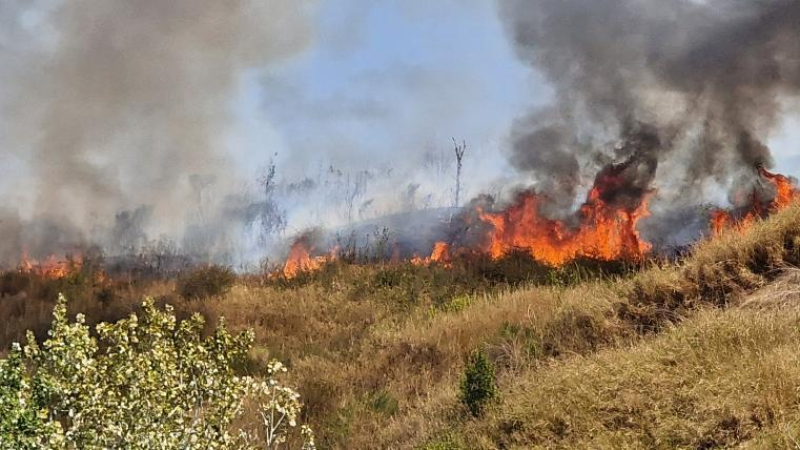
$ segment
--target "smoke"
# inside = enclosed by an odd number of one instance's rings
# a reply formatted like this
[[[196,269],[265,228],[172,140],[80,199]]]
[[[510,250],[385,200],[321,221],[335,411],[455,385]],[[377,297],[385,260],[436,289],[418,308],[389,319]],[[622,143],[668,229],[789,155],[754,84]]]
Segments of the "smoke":
[[[223,140],[232,120],[230,104],[248,70],[260,69],[306,49],[312,38],[310,17],[313,1],[298,0],[50,0],[0,2],[0,57],[4,62],[0,74],[1,131],[0,159],[16,167],[0,185],[0,193],[19,207],[5,214],[6,222],[46,217],[79,230],[73,240],[94,239],[93,232],[102,226],[120,233],[121,211],[146,209],[149,214],[134,213],[137,228],[146,228],[151,236],[167,235],[179,240],[190,218],[208,219],[240,180],[225,155]]]
[[[518,120],[513,127],[510,162],[539,181],[538,189],[555,198],[573,198],[578,186],[614,160],[638,160],[644,169],[630,171],[629,186],[623,186],[618,195],[639,195],[657,186],[660,200],[677,205],[700,200],[716,188],[731,191],[756,179],[756,166],[772,166],[772,158],[765,142],[781,120],[781,96],[796,96],[800,88],[800,2],[791,0],[542,0],[511,0],[498,3],[518,56],[546,77],[553,87],[555,101],[549,107]]]

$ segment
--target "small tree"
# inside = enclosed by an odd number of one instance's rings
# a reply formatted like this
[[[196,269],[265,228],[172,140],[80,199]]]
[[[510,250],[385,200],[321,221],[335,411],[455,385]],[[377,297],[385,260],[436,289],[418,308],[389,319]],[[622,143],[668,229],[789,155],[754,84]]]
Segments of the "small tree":
[[[468,409],[473,416],[477,417],[482,414],[487,404],[497,398],[497,389],[494,365],[488,359],[486,355],[483,351],[475,351],[470,356],[468,360],[464,375],[460,383],[460,392],[459,399]]]
[[[48,339],[40,346],[29,331],[26,346],[14,344],[8,358],[0,361],[0,449],[104,449],[109,448],[144,449],[279,449],[294,427],[301,407],[297,393],[279,384],[276,377],[285,370],[279,363],[271,363],[266,382],[236,375],[232,367],[248,353],[253,337],[252,331],[232,336],[222,323],[208,339],[201,338],[203,319],[198,315],[179,323],[169,306],[160,311],[151,299],[144,302],[141,317],[135,314],[114,324],[99,324],[96,329],[99,339],[93,337],[81,314],[73,324],[67,320],[66,300],[60,295]],[[260,406],[263,431],[234,431],[233,424],[251,398]],[[304,449],[314,449],[313,438],[308,427],[300,427]]]

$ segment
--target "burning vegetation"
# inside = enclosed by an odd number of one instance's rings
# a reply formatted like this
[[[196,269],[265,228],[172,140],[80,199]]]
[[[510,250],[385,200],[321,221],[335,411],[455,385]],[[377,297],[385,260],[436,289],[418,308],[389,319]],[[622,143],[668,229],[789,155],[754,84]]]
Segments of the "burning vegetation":
[[[731,228],[741,231],[750,228],[755,220],[762,219],[789,206],[792,202],[800,196],[800,192],[791,179],[783,175],[770,172],[760,165],[757,169],[760,183],[756,185],[748,195],[749,204],[744,207],[734,210],[715,209],[711,213],[711,228],[712,236],[717,236],[727,229]],[[768,196],[764,198],[765,190]]]
[[[641,236],[638,228],[640,221],[650,216],[649,203],[656,191],[642,186],[641,175],[651,169],[648,161],[636,153],[626,161],[608,166],[597,175],[584,203],[573,215],[561,220],[548,217],[543,213],[551,199],[533,190],[518,193],[511,204],[500,209],[476,201],[462,210],[449,225],[450,241],[435,241],[428,256],[411,255],[402,259],[399,248],[395,243],[391,257],[382,262],[396,264],[406,261],[419,266],[435,264],[450,268],[455,260],[485,257],[498,261],[511,255],[522,253],[539,263],[556,268],[577,260],[641,262],[652,253],[653,245]],[[743,207],[728,209],[716,208],[709,213],[708,226],[712,239],[730,227],[741,231],[750,227],[753,223],[789,206],[800,194],[792,179],[757,166],[757,181],[748,195],[748,203]],[[303,235],[292,244],[287,260],[280,274],[287,279],[296,278],[299,274],[317,271],[326,264],[341,259],[339,246],[322,255],[315,255],[311,235]]]
[[[40,261],[29,257],[27,253],[23,253],[18,269],[19,273],[35,275],[47,279],[58,279],[66,277],[81,270],[83,266],[83,255],[79,253],[75,255],[69,255],[64,258],[59,258],[55,255],[51,255]]]
[[[290,279],[294,278],[301,273],[314,271],[319,269],[325,264],[336,259],[336,250],[332,250],[329,256],[312,256],[314,248],[311,244],[311,238],[308,236],[300,236],[292,245],[283,269],[282,273],[285,278]]]

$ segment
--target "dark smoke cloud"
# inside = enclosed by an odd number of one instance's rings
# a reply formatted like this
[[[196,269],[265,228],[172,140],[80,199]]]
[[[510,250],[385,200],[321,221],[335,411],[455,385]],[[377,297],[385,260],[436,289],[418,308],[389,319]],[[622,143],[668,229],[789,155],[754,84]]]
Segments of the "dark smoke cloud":
[[[30,218],[45,216],[74,224],[85,237],[97,226],[113,227],[120,211],[149,207],[148,231],[151,235],[168,234],[179,239],[188,215],[202,213],[196,199],[204,195],[190,180],[195,173],[213,181],[213,187],[224,192],[238,180],[221,147],[231,119],[230,104],[246,71],[266,66],[304,49],[311,39],[309,15],[314,2],[302,0],[96,0],[8,1],[0,2],[0,59],[4,60],[0,73],[0,98],[3,141],[0,154],[4,164],[15,160],[22,168],[16,175],[19,183],[0,187],[4,199],[15,199],[20,208],[5,215],[8,223],[20,215]]]
[[[513,129],[512,163],[540,180],[559,180],[542,182],[543,189],[557,195],[574,192],[574,186],[564,187],[573,180],[588,179],[610,160],[635,159],[642,166],[631,187],[645,191],[653,183],[669,188],[659,194],[674,202],[697,201],[711,183],[729,189],[757,176],[754,167],[772,165],[771,153],[764,143],[781,119],[780,96],[797,96],[800,86],[800,2],[792,0],[513,0],[498,2],[519,57],[548,78],[555,91],[555,103],[548,109],[518,121]]]

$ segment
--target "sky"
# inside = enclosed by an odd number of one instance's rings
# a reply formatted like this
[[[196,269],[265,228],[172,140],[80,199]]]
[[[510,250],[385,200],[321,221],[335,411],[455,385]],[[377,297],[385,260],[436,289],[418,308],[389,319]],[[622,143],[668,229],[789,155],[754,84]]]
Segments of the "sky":
[[[239,149],[238,158],[241,164],[250,166],[254,151],[266,159],[277,151],[279,164],[291,171],[312,170],[321,158],[336,164],[418,163],[424,151],[434,148],[451,150],[453,138],[468,142],[468,161],[479,162],[483,172],[470,175],[479,183],[509,170],[502,153],[503,140],[514,118],[548,95],[546,87],[536,83],[536,74],[516,60],[491,1],[479,0],[408,1],[392,0],[377,2],[358,0],[344,0],[333,2],[323,2],[316,16],[316,34],[313,45],[305,52],[250,79],[238,105],[240,117],[247,123],[240,135],[248,136],[249,144],[230,146]]]
[[[240,119],[230,147],[243,168],[257,167],[277,153],[277,160],[290,178],[310,173],[321,162],[343,165],[417,164],[425,149],[450,149],[452,137],[468,142],[474,170],[469,177],[475,194],[494,181],[513,177],[513,169],[506,163],[507,139],[513,119],[552,100],[552,91],[545,80],[516,57],[492,0],[387,0],[383,1],[343,0],[323,2],[314,17],[315,38],[308,50],[249,78],[235,106]],[[800,177],[800,121],[797,114],[787,113],[784,126],[769,138],[778,170]],[[795,105],[787,105],[787,110],[797,110]]]
[[[501,19],[496,9],[506,0],[230,0],[223,6],[216,0],[0,0],[0,194],[11,211],[27,219],[40,215],[67,217],[86,235],[101,221],[113,227],[116,213],[154,204],[149,235],[182,236],[187,224],[206,214],[197,204],[207,200],[204,189],[216,182],[215,211],[226,212],[227,194],[245,192],[256,200],[262,192],[251,189],[270,160],[275,163],[279,180],[286,185],[312,177],[331,166],[349,173],[371,169],[370,192],[363,193],[354,209],[373,208],[363,216],[341,215],[342,192],[331,194],[324,182],[314,195],[286,197],[291,233],[319,224],[330,226],[411,209],[453,206],[454,172],[425,169],[430,154],[442,155],[452,167],[452,139],[466,143],[462,199],[535,185],[534,173],[516,171],[509,162],[513,146],[512,131],[517,120],[533,129],[534,111],[553,102],[555,89],[522,57],[508,35],[509,18]],[[800,177],[800,107],[787,99],[784,125],[768,138],[779,172]],[[402,202],[415,187],[418,202],[409,208]],[[230,229],[227,216],[213,222]]]

